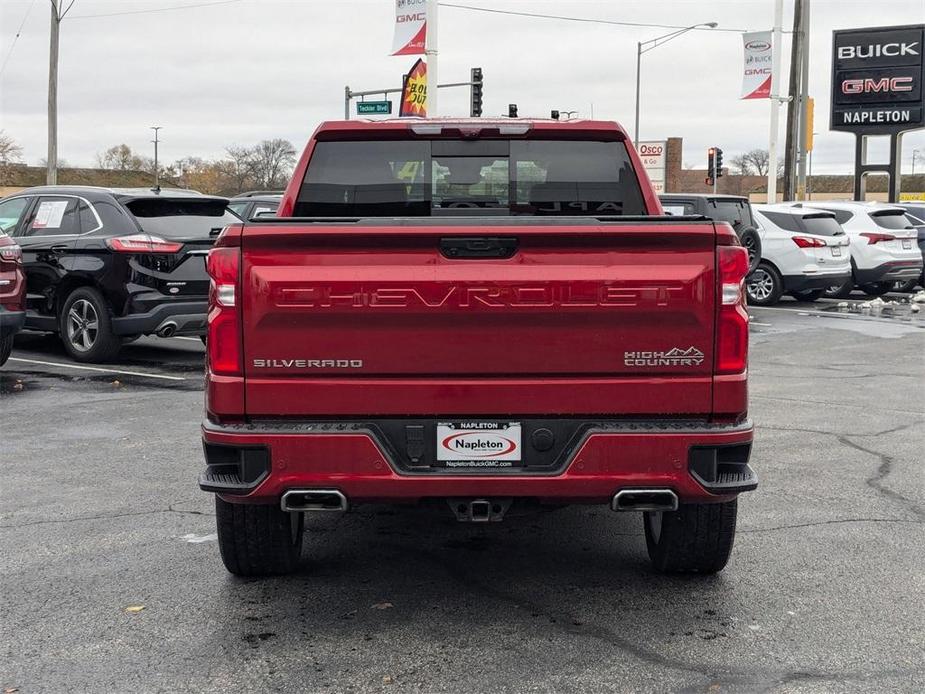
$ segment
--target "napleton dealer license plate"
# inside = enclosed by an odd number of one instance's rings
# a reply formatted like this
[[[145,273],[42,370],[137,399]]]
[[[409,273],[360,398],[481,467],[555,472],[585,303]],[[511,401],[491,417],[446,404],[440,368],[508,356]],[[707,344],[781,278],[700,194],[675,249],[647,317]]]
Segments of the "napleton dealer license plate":
[[[436,460],[438,466],[450,468],[500,468],[520,465],[522,459],[521,448],[521,422],[461,421],[463,422],[437,422],[437,451]]]

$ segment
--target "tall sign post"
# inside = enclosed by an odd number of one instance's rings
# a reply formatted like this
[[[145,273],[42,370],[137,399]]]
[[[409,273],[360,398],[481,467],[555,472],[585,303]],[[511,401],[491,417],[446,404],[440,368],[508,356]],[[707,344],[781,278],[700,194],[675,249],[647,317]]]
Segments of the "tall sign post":
[[[925,127],[925,59],[925,25],[899,26],[833,31],[832,88],[830,130],[854,133],[856,138],[855,151],[854,194],[856,200],[863,200],[866,193],[866,176],[871,173],[886,173],[889,177],[889,202],[898,202],[900,193],[901,138],[904,132]],[[888,165],[867,163],[867,136],[886,135],[890,137],[890,157]]]

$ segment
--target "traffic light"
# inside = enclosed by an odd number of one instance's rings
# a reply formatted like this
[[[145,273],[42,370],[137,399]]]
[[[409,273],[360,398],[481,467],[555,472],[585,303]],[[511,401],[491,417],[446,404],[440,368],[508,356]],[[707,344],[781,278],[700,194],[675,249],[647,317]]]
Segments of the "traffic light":
[[[717,178],[724,176],[723,169],[723,150],[718,147],[714,148],[715,152],[715,175]]]
[[[518,118],[518,109],[517,104],[509,104],[508,113],[509,118]]]
[[[715,164],[716,148],[710,147],[708,150],[708,168],[707,166],[708,178],[712,179],[715,175],[716,167],[715,169]]]
[[[552,111],[551,109],[551,119],[555,120],[559,120],[560,116],[560,112],[557,110],[553,109]]]
[[[471,99],[470,116],[475,117],[482,117],[483,82],[482,69],[478,67],[471,69],[470,78]]]

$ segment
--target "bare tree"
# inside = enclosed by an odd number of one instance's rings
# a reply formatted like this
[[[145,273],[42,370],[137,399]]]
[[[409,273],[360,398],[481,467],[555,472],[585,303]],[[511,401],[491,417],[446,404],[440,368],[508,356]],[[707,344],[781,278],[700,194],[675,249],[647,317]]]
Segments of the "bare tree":
[[[4,166],[22,161],[22,148],[8,135],[2,130],[0,130],[0,165]]]
[[[239,193],[254,185],[252,153],[251,149],[243,146],[233,145],[226,148],[227,159],[224,168],[235,193]]]
[[[97,162],[99,167],[105,169],[125,171],[132,170],[145,170],[144,163],[144,158],[134,153],[128,145],[124,144],[120,144],[109,148],[105,152],[97,154]]]
[[[742,175],[748,175],[767,176],[770,164],[770,159],[768,150],[760,149],[754,149],[734,157],[731,161],[733,169],[738,173]],[[783,164],[779,160],[778,165],[778,176],[782,175]]]
[[[8,135],[4,131],[0,130],[0,185],[7,185],[12,174],[12,170],[14,166],[22,161],[22,148]]]
[[[252,171],[257,186],[261,188],[272,189],[284,186],[288,179],[295,160],[295,149],[289,141],[279,138],[268,140],[263,140],[250,150]]]

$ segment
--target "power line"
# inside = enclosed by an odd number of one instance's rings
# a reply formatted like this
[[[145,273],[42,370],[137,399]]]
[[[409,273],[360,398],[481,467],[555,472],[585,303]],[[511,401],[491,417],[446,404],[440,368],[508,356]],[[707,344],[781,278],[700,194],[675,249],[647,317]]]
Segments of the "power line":
[[[673,25],[654,23],[631,22],[590,18],[559,15],[554,15],[520,11],[495,9],[475,6],[444,2],[438,2],[440,6],[471,11],[498,14],[568,21],[634,27],[677,29],[688,28],[680,25]],[[719,31],[741,33],[748,31],[747,29],[719,28],[707,29],[712,32]]]
[[[71,19],[97,18],[144,14],[174,11],[231,4],[241,2],[244,0],[217,0],[217,1],[175,6],[118,12],[110,13],[86,15],[75,15]]]
[[[12,41],[9,49],[0,69],[0,75],[2,75],[8,63],[25,23],[29,16],[36,0],[32,0]]]

